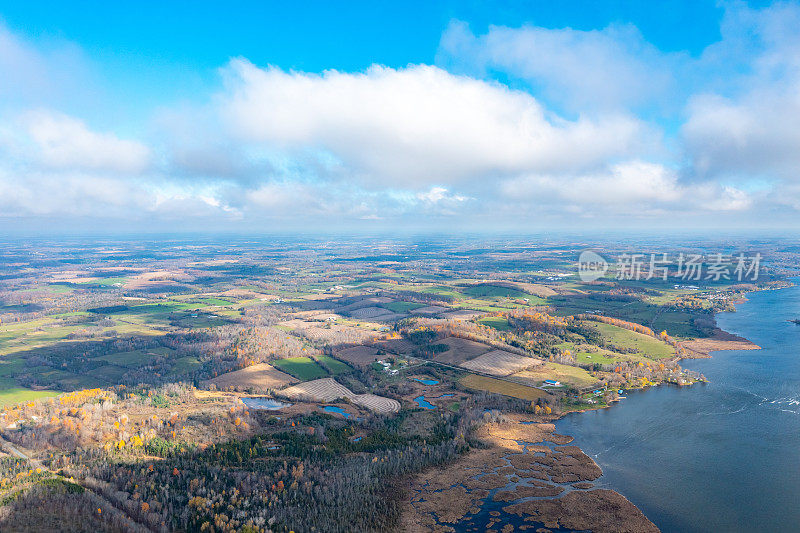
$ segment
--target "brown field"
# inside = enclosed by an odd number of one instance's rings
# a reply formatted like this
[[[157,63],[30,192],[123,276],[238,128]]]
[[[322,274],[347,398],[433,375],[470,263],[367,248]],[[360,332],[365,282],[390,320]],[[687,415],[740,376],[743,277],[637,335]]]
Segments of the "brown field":
[[[686,349],[688,357],[699,357],[697,358],[709,357],[710,352],[714,351],[729,350],[751,350],[760,349],[759,346],[744,338],[732,334],[716,328],[712,336],[705,338],[701,338],[683,342],[682,346]]]
[[[331,378],[323,378],[292,386],[282,391],[288,397],[299,400],[307,400],[330,403],[342,398],[346,399],[357,405],[361,406],[378,413],[390,413],[399,411],[401,405],[395,400],[371,394],[355,394],[347,388]]]
[[[369,307],[375,307],[379,304],[383,304],[392,302],[394,300],[392,298],[384,297],[367,297],[360,300],[351,304],[342,306],[337,309],[337,312],[347,312],[352,311],[358,309]]]
[[[305,396],[315,401],[326,402],[332,402],[342,398],[350,398],[355,395],[347,388],[331,378],[323,378],[292,386],[281,392],[290,397],[301,398]]]
[[[278,389],[290,384],[296,383],[299,381],[291,376],[274,368],[270,365],[265,363],[260,363],[241,370],[227,373],[210,380],[219,390],[243,390],[251,388],[264,391],[268,389]]]
[[[488,313],[480,311],[465,309],[460,310],[455,310],[444,313],[442,313],[441,317],[449,319],[458,319],[467,320],[487,314]]]
[[[480,372],[500,376],[505,376],[532,367],[542,365],[543,361],[529,357],[522,356],[501,350],[493,350],[476,358],[460,364],[461,367]]]
[[[371,346],[362,346],[364,345],[348,348],[340,351],[335,354],[337,358],[339,358],[349,363],[360,366],[367,366],[376,360],[381,358],[376,348]]]
[[[291,315],[295,318],[303,319],[324,320],[326,316],[333,315],[333,309],[313,309],[315,310],[301,311],[296,312]]]
[[[556,295],[558,293],[550,287],[544,285],[529,283],[516,282],[515,285],[520,289],[530,294],[543,298]]]
[[[454,364],[458,365],[466,361],[488,352],[492,349],[489,346],[481,343],[465,339],[454,337],[449,337],[436,342],[436,344],[446,344],[451,348],[444,352],[436,354],[434,358],[435,361],[447,364]]]
[[[240,288],[236,288],[220,292],[207,294],[210,296],[216,296],[224,298],[247,299],[260,299],[270,301],[278,299],[278,296]]]
[[[195,278],[179,268],[174,270],[162,270],[145,272],[131,277],[123,286],[127,289],[137,289],[149,286],[169,285],[175,282],[182,282],[191,281]]]
[[[411,313],[414,314],[431,315],[438,314],[444,312],[448,310],[448,308],[440,306],[428,306],[412,310]]]
[[[412,354],[415,348],[414,344],[404,339],[390,339],[388,340],[379,341],[374,343],[374,347],[393,353],[403,355],[408,355]]]
[[[380,318],[380,317],[395,314],[390,311],[386,309],[377,307],[362,307],[364,308],[355,309],[349,312],[350,315],[355,318],[362,319]]]
[[[304,320],[297,318],[281,322],[278,325],[301,333],[309,339],[324,341],[330,344],[357,343],[363,343],[373,339],[378,336],[377,332],[368,329],[334,323],[328,323],[323,327],[323,322],[316,320]]]
[[[461,379],[460,383],[466,387],[475,390],[481,390],[504,395],[529,401],[535,401],[536,399],[545,397],[549,394],[542,390],[520,384],[509,382],[488,377],[469,374]]]

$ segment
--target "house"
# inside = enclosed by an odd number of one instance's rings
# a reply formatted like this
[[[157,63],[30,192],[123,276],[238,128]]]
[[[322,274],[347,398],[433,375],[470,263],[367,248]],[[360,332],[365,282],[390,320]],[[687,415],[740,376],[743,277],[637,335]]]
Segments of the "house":
[[[543,382],[543,386],[556,387],[562,386],[560,382],[555,380],[546,380]]]

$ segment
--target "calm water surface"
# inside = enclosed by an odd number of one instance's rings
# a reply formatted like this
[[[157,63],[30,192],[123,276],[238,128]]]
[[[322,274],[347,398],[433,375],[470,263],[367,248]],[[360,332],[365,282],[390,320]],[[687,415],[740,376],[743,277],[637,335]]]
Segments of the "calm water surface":
[[[626,496],[665,532],[750,531],[800,531],[800,327],[787,321],[800,316],[800,286],[750,294],[749,301],[738,306],[738,312],[717,315],[720,328],[745,337],[761,346],[763,350],[714,352],[712,359],[684,361],[681,366],[704,373],[711,383],[683,388],[664,386],[627,394],[628,398],[610,409],[569,415],[556,423],[557,432],[574,436],[575,442],[602,467],[604,474],[598,485],[614,488]]]

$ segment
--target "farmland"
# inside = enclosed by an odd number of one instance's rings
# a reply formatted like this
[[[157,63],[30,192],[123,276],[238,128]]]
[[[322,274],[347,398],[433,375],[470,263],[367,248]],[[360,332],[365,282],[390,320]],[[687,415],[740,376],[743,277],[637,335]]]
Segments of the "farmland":
[[[226,520],[265,521],[279,514],[281,530],[324,530],[331,516],[310,506],[306,491],[339,494],[348,530],[355,515],[366,531],[398,529],[382,510],[400,503],[386,500],[388,480],[452,460],[473,448],[475,431],[487,421],[523,414],[548,420],[569,410],[611,405],[618,389],[650,386],[667,381],[684,385],[698,381],[680,368],[670,346],[653,337],[574,315],[579,310],[629,318],[645,326],[668,322],[671,335],[714,330],[708,312],[720,296],[704,300],[696,292],[608,280],[589,284],[576,281],[564,252],[521,245],[502,253],[472,243],[428,245],[417,243],[280,242],[232,239],[207,244],[175,243],[159,247],[131,240],[123,254],[117,242],[86,248],[52,242],[46,261],[23,245],[0,245],[0,261],[5,268],[0,288],[0,433],[48,468],[47,479],[58,480],[63,469],[81,489],[98,479],[114,488],[106,492],[122,518],[188,531],[215,523],[196,498],[224,498],[232,507]],[[7,470],[11,484],[0,484],[0,497],[25,498],[33,485]],[[233,487],[248,491],[228,466],[258,483],[246,505],[230,497]],[[193,492],[190,479],[205,479],[204,492]],[[150,491],[150,475],[170,492]],[[561,386],[538,388],[546,379],[560,382]],[[594,388],[591,398],[576,390]],[[300,501],[309,514],[296,513]],[[365,256],[365,247],[382,251]],[[376,490],[365,494],[364,482]]]
[[[337,353],[337,357],[349,363],[359,366],[368,366],[377,359],[380,359],[379,350],[370,346],[357,346],[342,350]]]
[[[279,389],[291,384],[297,383],[297,379],[287,374],[276,369],[272,366],[265,363],[261,363],[237,371],[229,372],[210,380],[219,390],[245,390],[252,389],[260,391],[265,391],[269,389]]]
[[[274,367],[303,381],[321,378],[327,376],[328,372],[320,366],[312,359],[308,357],[292,357],[283,359],[276,360],[272,363]]]
[[[541,360],[523,356],[499,350],[493,350],[475,358],[460,364],[461,367],[475,371],[500,376],[505,376],[524,369],[544,364]]]
[[[501,317],[487,317],[478,320],[478,322],[482,324],[493,328],[499,331],[507,331],[511,328],[507,318]]]
[[[439,362],[451,364],[460,364],[468,360],[490,351],[490,347],[484,344],[469,340],[455,337],[450,337],[440,340],[437,344],[445,345],[448,350],[435,354],[435,360]]]
[[[585,370],[574,366],[565,365],[551,362],[547,362],[540,366],[513,374],[513,378],[524,381],[533,385],[539,386],[546,380],[551,380],[558,381],[568,386],[579,388],[595,384],[599,381]]]
[[[471,374],[469,374],[460,380],[460,384],[470,389],[485,391],[521,399],[528,401],[534,401],[547,396],[546,392],[535,388],[507,381]]]
[[[383,307],[395,313],[406,313],[425,306],[421,304],[413,302],[396,301],[384,304],[383,303]]]
[[[317,361],[323,365],[331,374],[336,375],[351,372],[352,368],[346,364],[332,357],[328,356],[317,356]]]
[[[674,348],[664,342],[644,334],[632,331],[609,324],[600,323],[592,325],[601,332],[603,336],[611,344],[625,349],[634,350],[643,355],[649,358],[656,359],[668,358],[674,356],[675,352]]]

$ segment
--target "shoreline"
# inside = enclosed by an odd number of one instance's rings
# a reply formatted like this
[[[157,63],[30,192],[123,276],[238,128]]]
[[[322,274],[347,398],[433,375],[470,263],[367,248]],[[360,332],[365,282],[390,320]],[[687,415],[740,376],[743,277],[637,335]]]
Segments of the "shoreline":
[[[417,495],[406,498],[400,525],[403,531],[457,532],[468,528],[464,525],[490,507],[488,529],[510,533],[517,530],[586,529],[598,532],[645,531],[661,531],[638,507],[616,490],[595,488],[592,482],[603,475],[601,467],[577,446],[564,446],[573,441],[573,437],[555,434],[554,422],[569,414],[585,410],[575,410],[547,417],[505,413],[506,422],[486,422],[476,430],[476,437],[489,448],[471,450],[451,464],[430,469],[411,477],[405,484],[406,491]],[[676,360],[710,358],[712,352],[735,350],[758,350],[762,347],[745,338],[716,327],[711,336],[680,342],[686,354]],[[535,470],[516,469],[523,461],[502,466],[503,460],[508,460],[508,452],[524,455],[530,451],[546,458],[528,463],[541,466],[545,463],[578,480],[566,487],[561,484],[553,485],[554,477]],[[499,490],[507,485],[498,472],[505,474],[511,482],[533,472],[534,477],[526,484],[517,484],[514,490]],[[524,428],[537,428],[540,439],[534,443],[518,437],[526,436]],[[571,454],[567,460],[558,461],[559,448],[568,448]],[[514,518],[504,523],[500,518],[501,510]],[[562,444],[549,448],[545,445],[553,439]],[[610,408],[616,401],[587,411]],[[502,423],[517,426],[499,429]],[[587,468],[594,471],[587,476]],[[735,304],[746,302],[746,297]],[[486,483],[477,482],[475,476]],[[506,505],[496,505],[498,501]]]
[[[740,350],[758,350],[762,348],[746,338],[725,331],[718,327],[715,327],[714,332],[711,336],[703,338],[694,339],[690,341],[682,341],[681,346],[688,352],[685,356],[678,359],[678,361],[685,359],[695,359],[708,358],[712,357],[711,352],[719,351]]]
[[[497,421],[487,421],[476,430],[476,438],[486,447],[475,447],[452,463],[416,474],[405,481],[406,503],[399,525],[401,531],[416,532],[428,531],[449,532],[485,530],[509,533],[516,531],[548,531],[553,529],[590,530],[597,532],[656,532],[660,530],[636,506],[621,494],[611,489],[595,487],[593,482],[602,476],[602,468],[577,446],[571,445],[573,438],[555,433],[555,426],[531,415],[513,413],[501,415]]]

